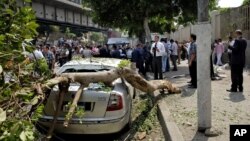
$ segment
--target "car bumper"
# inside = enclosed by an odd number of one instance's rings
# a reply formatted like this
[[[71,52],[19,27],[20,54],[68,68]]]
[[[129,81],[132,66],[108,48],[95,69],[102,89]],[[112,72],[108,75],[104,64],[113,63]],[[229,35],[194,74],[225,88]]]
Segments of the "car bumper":
[[[55,126],[55,132],[59,133],[70,134],[107,134],[116,133],[120,131],[128,124],[130,116],[126,114],[126,115],[121,118],[117,119],[109,120],[89,121],[82,121],[82,123],[81,124],[79,119],[72,119],[68,127],[66,128],[63,126],[64,118],[58,118],[58,120]],[[40,118],[39,123],[43,126],[47,127],[47,128],[51,126],[52,121],[53,117],[51,116],[42,116],[44,117]]]

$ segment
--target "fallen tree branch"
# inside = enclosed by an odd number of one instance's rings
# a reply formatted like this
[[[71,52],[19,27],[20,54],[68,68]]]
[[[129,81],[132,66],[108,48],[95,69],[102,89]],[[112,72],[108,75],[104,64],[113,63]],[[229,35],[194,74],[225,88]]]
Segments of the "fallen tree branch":
[[[64,125],[64,127],[68,127],[69,123],[69,122],[71,119],[75,111],[75,109],[77,106],[77,104],[81,95],[83,91],[84,85],[81,84],[81,85],[78,90],[73,100],[72,105],[71,105],[69,110],[65,118]]]
[[[70,81],[68,77],[62,77],[58,76],[60,77],[56,77],[47,81],[44,85],[43,83],[41,87],[43,91],[50,89],[54,86],[60,83],[69,83],[69,81]]]
[[[58,104],[56,108],[56,110],[53,116],[53,120],[50,128],[48,132],[46,137],[46,141],[49,141],[52,137],[53,132],[55,127],[55,123],[56,124],[60,109],[61,109],[63,102],[64,96],[67,92],[68,90],[69,84],[65,83],[67,84],[59,84],[59,91],[60,89],[59,95]]]
[[[180,89],[172,85],[172,83],[166,80],[154,80],[148,81],[142,77],[136,72],[135,71],[128,68],[117,68],[109,71],[96,72],[82,73],[65,73],[61,75],[61,77],[65,77],[75,82],[78,82],[84,85],[84,86],[88,86],[90,84],[88,83],[93,83],[102,82],[106,84],[107,85],[111,84],[113,81],[121,77],[122,77],[135,88],[140,90],[144,92],[152,92],[159,89],[167,89],[169,93],[180,93],[181,91]]]

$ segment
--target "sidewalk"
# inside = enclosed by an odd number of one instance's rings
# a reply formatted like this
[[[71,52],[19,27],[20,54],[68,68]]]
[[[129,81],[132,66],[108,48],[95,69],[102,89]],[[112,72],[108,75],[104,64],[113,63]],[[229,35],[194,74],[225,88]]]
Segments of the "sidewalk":
[[[182,94],[170,95],[165,96],[164,99],[167,104],[171,114],[171,118],[176,122],[186,141],[192,141],[190,140],[199,141],[229,141],[229,125],[234,124],[250,124],[250,109],[249,111],[250,103],[250,76],[248,72],[244,72],[244,93],[230,93],[226,92],[226,89],[230,88],[231,83],[229,70],[223,70],[219,73],[226,77],[221,80],[212,81],[212,124],[214,128],[222,132],[221,136],[207,138],[204,134],[197,132],[197,94],[196,89],[191,89],[187,88],[187,83],[190,79],[188,75],[188,65],[186,61],[182,61],[178,67],[178,71],[176,72],[171,71],[164,74],[165,78],[166,78],[172,82],[177,86],[182,88],[183,90]],[[182,75],[176,78],[171,78],[175,75]]]

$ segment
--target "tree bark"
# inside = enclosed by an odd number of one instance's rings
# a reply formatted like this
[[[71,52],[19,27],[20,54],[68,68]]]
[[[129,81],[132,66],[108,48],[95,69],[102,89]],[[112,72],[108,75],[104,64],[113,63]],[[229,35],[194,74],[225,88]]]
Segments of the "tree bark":
[[[152,39],[151,40],[151,35],[149,26],[148,13],[146,10],[146,17],[145,15],[143,26],[145,31],[147,43],[148,41],[150,43]]]
[[[53,86],[58,84],[61,83],[69,83],[69,78],[65,77],[59,77],[61,76],[57,77],[56,77],[47,81],[44,85],[43,83],[41,87],[43,91],[45,91],[52,88]],[[36,85],[34,85],[34,88],[36,88]]]
[[[198,8],[198,22],[205,22],[209,21],[209,0],[197,0]]]
[[[148,81],[146,80],[137,73],[134,71],[128,68],[118,68],[108,71],[89,73],[66,73],[62,74],[63,77],[67,77],[68,78],[72,81],[74,82],[78,82],[84,85],[84,86],[88,86],[90,84],[88,83],[93,83],[102,82],[107,85],[111,85],[113,81],[120,77],[122,77],[135,88],[140,90],[144,92],[152,92],[158,89],[166,89],[170,92],[168,93],[180,93],[181,91],[180,89],[172,85],[172,83],[166,80],[156,80]]]
[[[79,100],[84,88],[84,85],[81,85],[78,90],[76,94],[72,103],[72,105],[70,105],[70,108],[66,116],[64,123],[64,127],[68,127],[69,122],[71,119],[75,111],[76,106],[77,108],[77,103]]]

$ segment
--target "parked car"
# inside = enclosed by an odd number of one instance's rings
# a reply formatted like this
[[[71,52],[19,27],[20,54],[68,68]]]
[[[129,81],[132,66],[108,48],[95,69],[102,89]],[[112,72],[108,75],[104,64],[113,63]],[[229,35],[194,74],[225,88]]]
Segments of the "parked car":
[[[130,126],[131,122],[131,110],[132,102],[131,97],[135,91],[133,87],[125,81],[121,80],[124,78],[119,78],[113,82],[113,86],[111,87],[110,91],[105,91],[101,88],[103,84],[97,83],[91,83],[88,87],[84,88],[83,92],[78,103],[78,107],[85,108],[85,113],[83,118],[80,118],[74,115],[69,125],[66,129],[63,125],[64,120],[69,108],[67,108],[68,102],[72,101],[76,92],[81,85],[77,83],[71,83],[68,90],[68,94],[65,95],[62,107],[61,107],[59,116],[57,119],[57,123],[55,127],[55,132],[61,133],[72,134],[106,134],[115,133],[120,131],[124,128]],[[71,73],[80,72],[84,73],[91,72],[107,71],[116,67],[120,63],[121,59],[101,58],[93,58],[91,59],[73,60],[63,65],[57,72],[58,75],[64,73]],[[55,86],[52,90],[49,97],[44,109],[44,114],[39,120],[40,124],[46,127],[50,127],[53,119],[53,115],[56,109],[58,98],[58,86]]]

